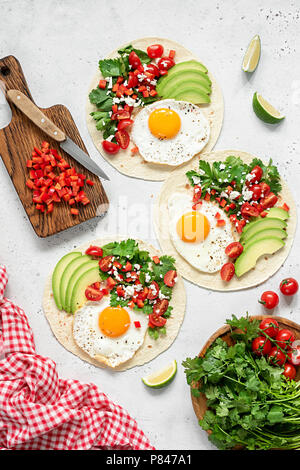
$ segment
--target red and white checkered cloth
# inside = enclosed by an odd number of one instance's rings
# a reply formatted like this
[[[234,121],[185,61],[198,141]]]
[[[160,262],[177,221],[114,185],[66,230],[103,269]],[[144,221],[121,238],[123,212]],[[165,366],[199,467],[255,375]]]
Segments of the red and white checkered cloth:
[[[50,359],[36,354],[32,331],[24,312],[3,295],[8,280],[5,267],[0,265],[0,450],[26,450],[49,449],[72,450],[103,449],[154,449],[137,424],[122,408],[109,400],[105,394],[100,392],[95,385],[82,383],[76,380],[67,380],[59,379],[55,363]]]

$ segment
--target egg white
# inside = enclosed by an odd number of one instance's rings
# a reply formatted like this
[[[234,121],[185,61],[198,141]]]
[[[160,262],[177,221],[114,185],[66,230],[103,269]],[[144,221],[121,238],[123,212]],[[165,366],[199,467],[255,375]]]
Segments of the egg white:
[[[184,101],[179,101],[168,99],[155,102],[143,108],[135,117],[131,135],[132,139],[137,146],[141,155],[146,161],[161,164],[165,164],[175,166],[179,165],[189,160],[203,149],[209,140],[210,132],[210,127],[208,121],[198,106]],[[149,117],[152,111],[161,108],[167,108],[173,110],[179,115],[181,122],[181,127],[177,135],[170,139],[160,139],[154,136],[149,129],[148,122]]]
[[[210,230],[208,235],[205,240],[199,242],[191,243],[184,242],[179,236],[176,229],[177,222],[183,214],[191,212],[193,203],[191,194],[176,192],[168,199],[169,225],[169,232],[174,246],[179,254],[190,264],[195,268],[200,271],[208,273],[213,273],[219,271],[223,265],[228,259],[224,249],[231,243],[235,241],[233,234],[231,223],[226,213],[214,203],[203,200],[198,210],[206,216],[210,224]],[[217,227],[217,220],[215,216],[218,211],[220,215],[220,218],[226,221],[225,227]]]
[[[86,303],[83,307],[75,312],[73,324],[73,337],[78,346],[82,349],[91,357],[100,361],[111,367],[115,367],[129,360],[141,346],[143,344],[148,324],[148,320],[146,315],[142,313],[138,313],[132,310],[128,307],[122,307],[128,312],[131,322],[129,328],[122,336],[113,338],[106,336],[100,329],[98,323],[98,318],[101,311],[110,306],[110,296],[104,296],[101,301],[95,302],[91,301]],[[139,321],[141,325],[140,329],[135,327],[134,321]]]

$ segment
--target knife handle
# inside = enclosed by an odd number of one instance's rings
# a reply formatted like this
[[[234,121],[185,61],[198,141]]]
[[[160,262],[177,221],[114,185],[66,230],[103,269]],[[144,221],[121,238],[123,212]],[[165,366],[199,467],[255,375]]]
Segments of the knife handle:
[[[7,91],[6,95],[9,100],[21,111],[36,125],[49,136],[58,142],[62,142],[66,139],[66,135],[49,119],[45,116],[42,112],[26,95],[21,92],[17,90],[12,89]]]

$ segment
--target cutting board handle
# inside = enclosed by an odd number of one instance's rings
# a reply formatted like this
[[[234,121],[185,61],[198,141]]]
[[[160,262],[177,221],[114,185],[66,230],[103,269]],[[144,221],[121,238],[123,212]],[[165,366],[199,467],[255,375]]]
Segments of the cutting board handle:
[[[50,137],[58,142],[62,142],[66,140],[66,136],[51,120],[47,118],[37,106],[24,94],[18,90],[12,89],[7,91],[6,95],[8,100],[11,102],[20,110],[36,125]]]

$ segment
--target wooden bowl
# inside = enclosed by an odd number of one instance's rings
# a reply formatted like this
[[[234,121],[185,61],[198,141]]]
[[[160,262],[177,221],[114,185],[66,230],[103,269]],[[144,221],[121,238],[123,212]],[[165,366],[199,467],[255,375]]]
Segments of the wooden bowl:
[[[229,345],[233,345],[234,343],[230,334],[231,330],[230,325],[225,325],[220,328],[209,338],[200,352],[198,356],[203,357],[208,349],[214,342],[219,337],[225,341]],[[196,397],[191,394],[191,397],[194,410],[198,420],[203,419],[204,416],[207,409],[206,398],[204,394],[200,394],[200,396]],[[294,322],[285,318],[276,316],[274,318],[279,324],[279,328],[288,328],[294,333],[296,341],[300,339],[300,326]],[[249,318],[254,319],[261,320],[265,318],[273,318],[269,315],[260,315],[256,316],[252,316]],[[296,381],[300,380],[300,367],[298,367],[297,372],[295,379]]]

